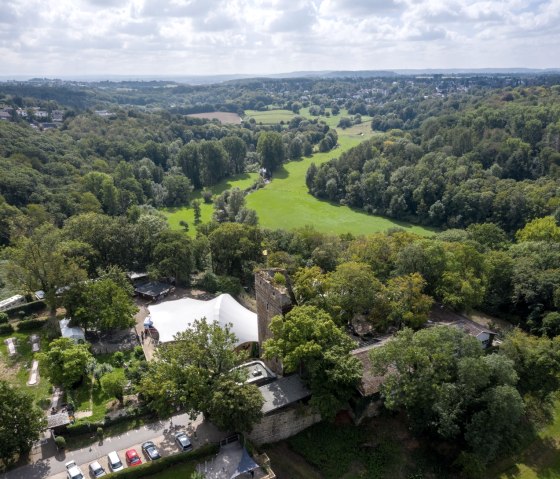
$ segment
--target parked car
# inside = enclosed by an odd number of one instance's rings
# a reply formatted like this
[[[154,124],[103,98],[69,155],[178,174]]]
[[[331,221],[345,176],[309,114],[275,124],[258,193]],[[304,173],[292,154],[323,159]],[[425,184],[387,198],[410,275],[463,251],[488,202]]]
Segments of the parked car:
[[[155,460],[161,458],[161,456],[155,445],[152,441],[148,441],[144,443],[143,443],[141,447],[145,455],[148,459],[149,460]]]
[[[65,464],[65,465],[67,472],[67,478],[70,479],[85,479],[81,470],[74,461],[71,461]]]
[[[193,449],[193,447],[191,443],[189,438],[185,432],[179,432],[175,434],[175,438],[176,442],[181,450],[184,451],[189,451]]]
[[[124,469],[124,466],[119,457],[116,451],[113,451],[108,454],[108,460],[109,468],[110,468],[112,472],[116,472],[120,471]]]
[[[94,461],[89,465],[89,469],[92,476],[96,478],[101,477],[106,475],[106,471],[104,469],[100,464],[98,461]]]
[[[141,458],[140,457],[135,449],[130,449],[126,451],[125,456],[126,461],[128,465],[132,467],[137,466],[142,464]]]

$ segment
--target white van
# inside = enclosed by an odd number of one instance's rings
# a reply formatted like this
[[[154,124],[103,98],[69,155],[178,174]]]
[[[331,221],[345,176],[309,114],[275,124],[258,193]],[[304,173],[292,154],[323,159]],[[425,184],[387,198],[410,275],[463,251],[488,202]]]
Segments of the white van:
[[[109,468],[110,468],[112,472],[116,472],[120,471],[124,469],[124,466],[118,455],[116,451],[113,451],[108,454],[108,460]]]
[[[19,305],[27,303],[26,302],[25,297],[22,295],[15,295],[11,297],[4,300],[0,301],[0,311],[4,311]]]

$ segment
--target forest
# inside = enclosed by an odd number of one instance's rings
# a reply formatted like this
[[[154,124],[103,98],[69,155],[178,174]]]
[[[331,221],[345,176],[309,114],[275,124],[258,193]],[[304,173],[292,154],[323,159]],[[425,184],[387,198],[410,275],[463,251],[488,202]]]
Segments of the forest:
[[[429,78],[410,77],[343,79],[241,80],[208,86],[162,85],[157,82],[80,84],[41,81],[0,84],[0,107],[11,119],[0,121],[0,256],[5,277],[27,295],[41,288],[51,312],[62,304],[79,325],[109,330],[115,326],[115,313],[106,310],[97,318],[76,306],[85,302],[101,311],[99,297],[126,304],[123,271],[147,271],[151,277],[212,292],[252,293],[255,269],[280,267],[291,280],[297,307],[286,319],[305,330],[330,331],[316,356],[309,357],[310,383],[318,409],[329,418],[347,399],[360,375],[354,360],[342,361],[353,347],[344,332],[351,330],[353,318],[365,319],[375,336],[399,331],[392,347],[372,356],[375,367],[386,373],[391,363],[406,369],[427,367],[426,377],[446,383],[426,392],[433,404],[387,400],[387,408],[421,411],[425,429],[439,438],[460,438],[464,471],[473,464],[483,467],[520,444],[503,437],[551,420],[560,360],[557,337],[560,333],[560,204],[558,195],[560,156],[560,89],[555,76],[459,76],[448,78],[437,75]],[[310,195],[337,205],[434,228],[431,236],[419,236],[402,228],[362,235],[323,233],[314,228],[260,227],[257,214],[246,205],[247,190],[231,189],[214,195],[209,189],[233,175],[259,174],[249,191],[264,188],[282,172],[284,164],[327,153],[332,159],[307,170],[306,183]],[[504,353],[485,356],[460,334],[437,337],[426,326],[434,304],[465,314],[475,309],[498,317],[523,330],[505,338]],[[417,347],[430,348],[438,342],[446,352],[458,346],[465,354],[442,365],[443,374],[431,376],[430,364],[399,363],[399,351],[409,350],[413,359]],[[180,231],[169,228],[163,208],[185,206],[193,208],[197,234],[185,223]],[[368,139],[340,153],[340,139],[347,127],[361,124],[368,117]],[[294,116],[267,126],[244,114],[246,110],[287,110]],[[231,110],[242,116],[239,125],[192,118],[187,113]],[[272,326],[276,335],[265,355],[291,357],[282,337],[284,324],[280,318]],[[481,422],[501,400],[516,407],[501,414],[493,430]],[[535,372],[545,385],[535,385],[523,362],[525,353],[529,362],[549,365]],[[52,117],[54,110],[65,112],[55,127],[37,120],[39,110]],[[453,401],[467,389],[475,391],[473,402],[454,409]],[[388,381],[386,394],[407,395],[398,389],[416,385]],[[201,201],[213,206],[211,221],[200,221]],[[477,383],[465,372],[472,365],[489,381]],[[144,376],[157,404],[161,387]]]

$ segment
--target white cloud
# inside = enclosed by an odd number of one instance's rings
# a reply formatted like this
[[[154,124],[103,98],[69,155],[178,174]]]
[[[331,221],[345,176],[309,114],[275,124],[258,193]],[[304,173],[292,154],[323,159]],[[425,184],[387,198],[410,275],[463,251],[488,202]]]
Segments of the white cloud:
[[[384,0],[2,0],[0,11],[0,50],[4,75],[45,75],[58,76],[89,73],[104,74],[170,74],[251,73],[287,72],[297,70],[422,68],[429,67],[558,67],[557,48],[560,43],[560,0]]]

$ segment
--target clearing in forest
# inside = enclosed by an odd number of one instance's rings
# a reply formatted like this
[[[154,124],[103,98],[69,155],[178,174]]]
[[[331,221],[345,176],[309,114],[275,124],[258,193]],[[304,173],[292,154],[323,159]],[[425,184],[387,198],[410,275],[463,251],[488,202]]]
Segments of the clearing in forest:
[[[315,153],[312,157],[286,163],[274,173],[272,181],[263,188],[251,193],[246,197],[247,207],[256,210],[259,219],[259,223],[262,227],[274,229],[293,229],[310,225],[320,232],[336,234],[349,233],[357,235],[374,233],[397,227],[421,235],[432,235],[434,230],[379,216],[370,215],[362,211],[315,198],[308,193],[305,181],[305,175],[311,163],[318,165],[338,156],[372,135],[369,123],[363,123],[344,130],[339,130],[339,146],[328,153]],[[170,225],[173,229],[181,229],[180,220],[189,224],[189,233],[195,235],[194,210],[190,207],[164,209]],[[214,194],[219,194],[229,188],[237,187],[243,190],[251,186],[258,177],[256,173],[238,175],[222,182],[211,189]],[[211,204],[203,204],[201,208],[201,222],[205,223],[211,220],[213,209]]]

